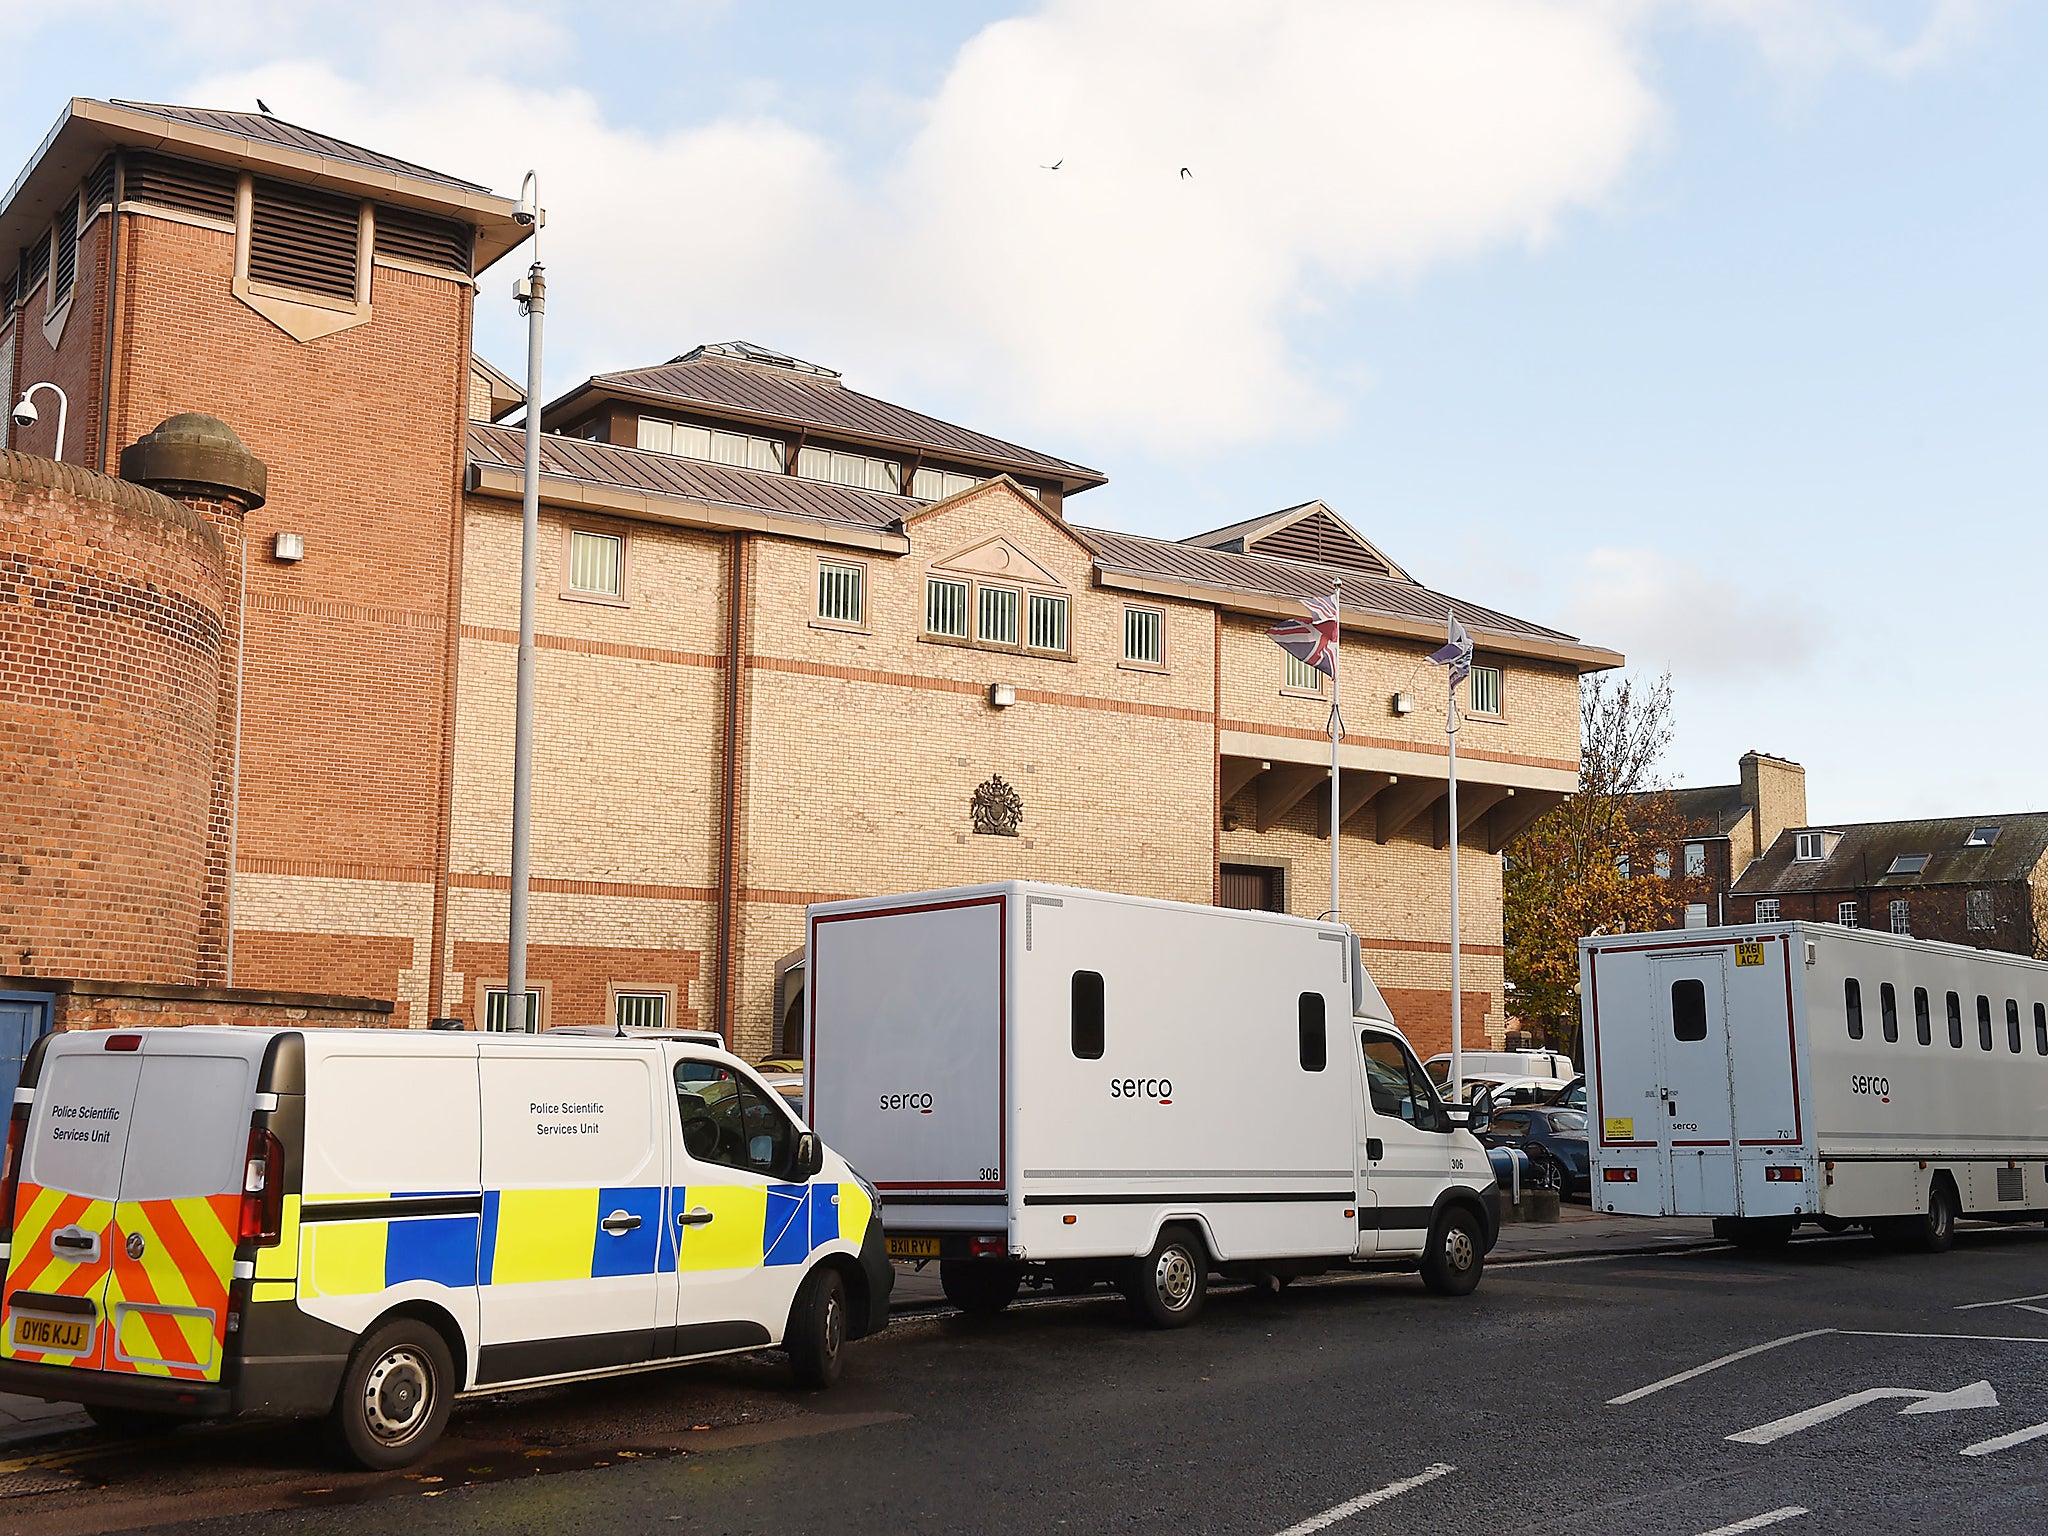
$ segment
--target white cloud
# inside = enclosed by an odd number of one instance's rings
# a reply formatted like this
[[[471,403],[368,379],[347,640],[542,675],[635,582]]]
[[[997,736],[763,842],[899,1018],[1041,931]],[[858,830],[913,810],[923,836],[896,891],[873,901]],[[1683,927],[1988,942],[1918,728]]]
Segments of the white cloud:
[[[1799,74],[1819,73],[1847,63],[1902,77],[1942,63],[1978,32],[1986,12],[1985,0],[1922,0],[1918,22],[1899,31],[1879,25],[1867,0],[1684,0],[1684,4],[1710,23],[1733,26],[1749,33],[1769,64]]]
[[[1593,642],[1622,650],[1637,671],[1670,670],[1679,681],[1715,679],[1773,680],[1801,670],[1817,650],[1819,627],[1809,601],[1788,590],[1757,588],[1736,560],[1719,561],[1710,569],[1692,559],[1651,548],[1595,548],[1581,558],[1565,604],[1565,628]]]

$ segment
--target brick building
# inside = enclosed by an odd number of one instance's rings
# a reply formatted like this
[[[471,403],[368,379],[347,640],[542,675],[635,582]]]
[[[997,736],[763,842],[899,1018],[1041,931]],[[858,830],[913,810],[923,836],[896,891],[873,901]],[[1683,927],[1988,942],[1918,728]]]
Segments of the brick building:
[[[1445,866],[1451,836],[1466,852],[1467,1021],[1501,1030],[1499,848],[1576,783],[1579,674],[1621,659],[1569,636],[1459,599],[1456,611],[1481,645],[1472,712],[1460,741],[1460,826],[1446,824],[1442,716],[1425,703],[1443,675],[1426,664],[1452,600],[1418,583],[1329,507],[1314,502],[1176,543],[1074,522],[1072,500],[1105,482],[1097,471],[859,393],[831,370],[735,342],[586,381],[545,407],[530,961],[544,1022],[707,1022],[756,1052],[775,1044],[801,981],[793,965],[807,901],[1018,875],[1180,898],[1320,912],[1331,832],[1345,840],[1344,907],[1395,1010],[1427,1050],[1447,1022]],[[523,238],[509,202],[476,185],[259,115],[74,100],[0,208],[0,250],[19,250],[0,331],[0,375],[11,396],[46,378],[70,392],[65,459],[103,470],[168,413],[199,409],[228,422],[269,470],[268,494],[224,556],[224,598],[239,621],[221,982],[389,997],[400,1021],[503,1025],[511,751],[522,452],[517,384],[470,354],[472,278]],[[1328,826],[1327,695],[1262,633],[1342,576],[1347,726],[1337,829]],[[51,455],[56,412],[7,444]]]
[[[1655,793],[1668,800],[1681,824],[1681,835],[1659,855],[1658,869],[1688,882],[1685,927],[1715,926],[1742,920],[1728,904],[1737,880],[1786,828],[1801,825],[1806,821],[1805,771],[1798,763],[1752,750],[1739,758],[1739,778],[1735,784],[1684,788]]]

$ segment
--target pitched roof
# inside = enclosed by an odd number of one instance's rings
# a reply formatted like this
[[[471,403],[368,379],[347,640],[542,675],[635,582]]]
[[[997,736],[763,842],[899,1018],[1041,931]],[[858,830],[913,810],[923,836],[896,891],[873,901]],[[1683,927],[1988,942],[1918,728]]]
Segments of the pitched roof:
[[[1891,821],[1822,828],[1788,829],[1738,878],[1733,889],[1745,895],[1945,885],[1979,885],[2028,880],[2048,846],[2048,811],[2015,814]],[[1837,839],[1825,858],[1815,861],[1797,861],[1795,830],[1821,830]],[[1927,855],[1927,865],[1916,875],[1886,875],[1896,858]],[[1998,827],[1998,836],[1986,847],[1965,846],[1974,828]]]
[[[921,449],[939,461],[1057,480],[1070,493],[1103,484],[1107,478],[1098,471],[918,412],[845,387],[836,373],[791,359],[767,361],[782,356],[745,343],[700,348],[663,364],[596,375],[544,408],[543,422],[551,427],[563,423],[572,407],[590,395],[622,394],[685,409],[697,407],[723,415],[781,427],[814,429],[844,441]]]
[[[1690,836],[1717,836],[1727,833],[1751,808],[1742,800],[1742,786],[1738,783],[1729,785],[1682,787],[1669,790],[1647,792],[1667,796]]]
[[[174,122],[240,136],[250,140],[284,147],[361,167],[383,171],[473,192],[486,192],[485,186],[445,174],[263,113],[209,109],[116,99],[110,104]]]
[[[1402,579],[1413,579],[1323,501],[1314,500],[1190,537],[1181,542],[1199,547],[1305,561]]]

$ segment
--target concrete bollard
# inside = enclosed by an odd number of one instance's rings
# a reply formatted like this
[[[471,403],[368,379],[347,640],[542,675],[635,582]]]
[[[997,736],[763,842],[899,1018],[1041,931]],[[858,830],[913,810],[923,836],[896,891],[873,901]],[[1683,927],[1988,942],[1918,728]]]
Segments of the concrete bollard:
[[[1520,1191],[1520,1201],[1514,1199],[1510,1191],[1502,1191],[1501,1217],[1503,1225],[1510,1223],[1555,1223],[1561,1220],[1561,1199],[1559,1191],[1534,1189],[1524,1186]]]

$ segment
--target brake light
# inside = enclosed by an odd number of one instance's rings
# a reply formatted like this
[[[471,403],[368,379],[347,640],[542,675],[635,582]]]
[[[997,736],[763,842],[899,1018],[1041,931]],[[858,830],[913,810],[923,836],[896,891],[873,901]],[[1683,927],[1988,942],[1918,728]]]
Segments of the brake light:
[[[1001,1236],[974,1236],[969,1239],[968,1252],[971,1257],[1000,1257],[1005,1255],[1007,1251],[1006,1239]]]
[[[1610,1183],[1629,1183],[1638,1182],[1638,1170],[1633,1167],[1609,1167],[1602,1170],[1603,1181]]]
[[[18,1184],[24,1155],[30,1105],[16,1102],[9,1121],[5,1145],[4,1162],[0,1162],[0,1239],[11,1239]]]
[[[238,1239],[239,1244],[260,1247],[276,1246],[280,1242],[284,1183],[284,1157],[282,1145],[274,1133],[261,1127],[251,1127],[242,1190]]]
[[[111,1052],[135,1052],[141,1050],[142,1036],[134,1033],[113,1033],[105,1036],[103,1048]]]
[[[1795,1165],[1767,1165],[1765,1169],[1765,1182],[1803,1182],[1803,1168]]]

